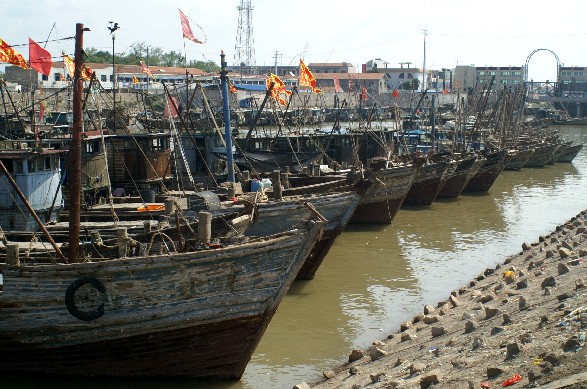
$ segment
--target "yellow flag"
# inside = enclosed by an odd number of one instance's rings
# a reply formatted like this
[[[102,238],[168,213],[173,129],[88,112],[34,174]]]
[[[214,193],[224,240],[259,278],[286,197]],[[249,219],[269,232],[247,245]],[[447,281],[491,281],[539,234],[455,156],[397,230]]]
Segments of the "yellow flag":
[[[64,63],[66,67],[71,78],[72,80],[74,76],[75,65],[74,60],[69,56],[64,53],[61,55],[63,55]],[[81,79],[86,80],[90,80],[93,72],[91,68],[84,66],[86,65],[81,65],[83,66],[81,73]]]
[[[69,56],[64,53],[63,54],[64,63],[68,71],[71,78],[73,79],[74,75],[75,66],[74,64],[74,60]]]
[[[138,78],[137,77],[133,75],[133,84],[138,84],[139,82]]]

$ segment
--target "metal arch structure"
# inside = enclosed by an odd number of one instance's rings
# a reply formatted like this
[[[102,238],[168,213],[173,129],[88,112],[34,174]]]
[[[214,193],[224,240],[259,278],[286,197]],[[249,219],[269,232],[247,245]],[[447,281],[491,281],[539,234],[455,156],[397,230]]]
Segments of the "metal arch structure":
[[[560,71],[560,63],[558,55],[553,51],[549,49],[540,48],[535,50],[530,53],[526,59],[526,61],[524,71],[524,82],[527,83],[528,81],[528,68],[529,62],[532,56],[536,53],[540,51],[547,51],[551,53],[555,58],[557,62],[557,69],[556,78],[557,76],[556,82],[558,83],[560,75],[559,73]]]

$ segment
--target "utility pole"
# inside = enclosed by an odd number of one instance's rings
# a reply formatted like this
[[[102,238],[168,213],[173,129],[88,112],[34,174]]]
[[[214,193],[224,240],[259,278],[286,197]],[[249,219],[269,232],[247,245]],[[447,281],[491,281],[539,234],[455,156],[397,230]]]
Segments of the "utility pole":
[[[423,76],[422,89],[423,91],[427,90],[426,83],[426,41],[427,31],[425,28],[423,31],[424,35],[424,39],[423,52],[424,56],[423,57]]]
[[[282,54],[278,51],[274,51],[274,74],[277,75],[278,75],[277,71],[278,63],[278,57]]]

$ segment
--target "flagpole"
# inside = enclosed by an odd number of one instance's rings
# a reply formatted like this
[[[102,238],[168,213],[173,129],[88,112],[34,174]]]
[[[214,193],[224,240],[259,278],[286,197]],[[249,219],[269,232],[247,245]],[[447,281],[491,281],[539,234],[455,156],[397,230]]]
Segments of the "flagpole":
[[[186,102],[185,110],[185,114],[186,122],[190,121],[189,120],[189,108],[190,102],[188,101],[189,99],[189,95],[188,74],[187,53],[185,39],[183,39],[184,54],[185,68],[185,79],[186,91],[185,104]]]

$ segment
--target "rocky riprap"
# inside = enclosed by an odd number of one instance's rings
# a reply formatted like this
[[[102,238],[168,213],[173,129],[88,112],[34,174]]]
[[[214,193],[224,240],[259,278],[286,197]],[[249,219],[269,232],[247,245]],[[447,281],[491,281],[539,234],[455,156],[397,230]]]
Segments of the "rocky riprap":
[[[456,291],[435,306],[426,305],[421,314],[401,324],[399,331],[373,344],[368,350],[352,350],[349,354],[349,361],[324,373],[322,379],[311,384],[301,383],[293,388],[499,388],[507,381],[512,387],[571,388],[587,387],[587,351],[584,347],[587,328],[587,277],[584,259],[587,255],[587,212],[583,211],[548,236],[541,236],[538,242],[522,245],[522,251],[493,268],[488,268],[464,287]]]

